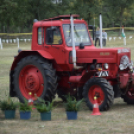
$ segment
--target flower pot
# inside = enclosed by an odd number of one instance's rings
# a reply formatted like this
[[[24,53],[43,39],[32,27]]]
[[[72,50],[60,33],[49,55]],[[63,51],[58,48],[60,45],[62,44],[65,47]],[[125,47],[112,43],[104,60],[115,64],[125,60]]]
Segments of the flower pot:
[[[44,113],[40,113],[41,120],[44,121],[50,121],[51,119],[51,112],[42,112]]]
[[[26,112],[20,111],[20,119],[22,119],[27,120],[31,118],[31,112],[30,111]]]
[[[76,120],[77,118],[77,112],[73,111],[66,111],[68,121],[69,120]]]
[[[15,110],[5,110],[4,112],[6,120],[7,119],[14,119],[15,117]]]

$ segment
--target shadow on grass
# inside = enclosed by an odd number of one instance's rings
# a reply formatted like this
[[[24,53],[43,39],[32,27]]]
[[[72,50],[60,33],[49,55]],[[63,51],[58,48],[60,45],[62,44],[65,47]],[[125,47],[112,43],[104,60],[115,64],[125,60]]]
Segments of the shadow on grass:
[[[61,101],[54,101],[54,105],[53,103],[54,107],[56,106],[56,108],[64,108],[64,106],[65,102]],[[88,107],[87,107],[85,102],[83,102],[80,106],[80,111],[90,110],[89,109]]]
[[[58,108],[63,108],[64,106],[64,102],[62,101],[54,101],[53,106],[55,107],[56,106]]]
[[[133,104],[129,105],[131,104],[121,103],[117,103],[113,104],[113,106],[111,108],[111,110],[119,110],[128,109],[133,107],[134,109],[134,105]]]

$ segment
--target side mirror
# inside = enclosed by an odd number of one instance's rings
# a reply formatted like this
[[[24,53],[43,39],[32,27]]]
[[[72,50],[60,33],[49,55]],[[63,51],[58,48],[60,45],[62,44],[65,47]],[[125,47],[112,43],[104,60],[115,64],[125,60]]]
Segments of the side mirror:
[[[92,31],[93,41],[95,38],[95,33],[96,31],[94,26],[92,25],[88,25],[88,28],[94,31]]]
[[[80,43],[79,47],[80,49],[84,49],[84,44],[82,43]]]

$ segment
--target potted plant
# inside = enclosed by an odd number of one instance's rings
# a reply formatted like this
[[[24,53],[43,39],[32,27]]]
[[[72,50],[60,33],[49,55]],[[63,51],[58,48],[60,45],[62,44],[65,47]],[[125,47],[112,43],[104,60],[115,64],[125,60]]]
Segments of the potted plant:
[[[65,96],[66,98],[65,108],[67,116],[67,119],[70,120],[76,120],[77,118],[77,111],[79,110],[80,106],[80,105],[83,101],[83,99],[78,101],[76,99],[74,96],[70,96],[70,94]]]
[[[4,113],[6,119],[11,119],[15,118],[15,112],[17,107],[17,103],[13,102],[9,96],[7,100],[4,100],[0,102],[0,107],[1,109]]]
[[[28,101],[26,100],[25,99],[24,103],[19,103],[20,119],[22,119],[27,120],[31,118],[31,116],[32,106],[28,104]]]
[[[43,99],[39,98],[38,99],[38,104],[37,102],[36,107],[37,111],[41,114],[40,115],[41,120],[46,121],[52,120],[51,119],[51,111],[53,106],[53,102],[44,101]]]

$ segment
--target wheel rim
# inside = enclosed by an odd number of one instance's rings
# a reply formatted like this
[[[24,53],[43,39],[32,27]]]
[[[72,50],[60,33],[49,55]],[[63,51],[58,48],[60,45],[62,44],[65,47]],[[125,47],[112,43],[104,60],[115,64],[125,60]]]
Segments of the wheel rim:
[[[91,87],[90,88],[88,93],[88,97],[91,103],[94,104],[94,97],[96,96],[97,97],[97,101],[100,106],[103,102],[104,100],[104,93],[100,86],[96,85],[95,85]]]
[[[42,75],[40,71],[36,66],[32,65],[28,65],[26,66],[20,71],[19,78],[19,87],[22,94],[26,99],[29,99],[31,96],[34,101],[36,97],[35,98],[35,94],[37,96],[41,96],[43,92],[44,86],[44,80]],[[31,95],[29,94],[30,92],[31,94]]]

